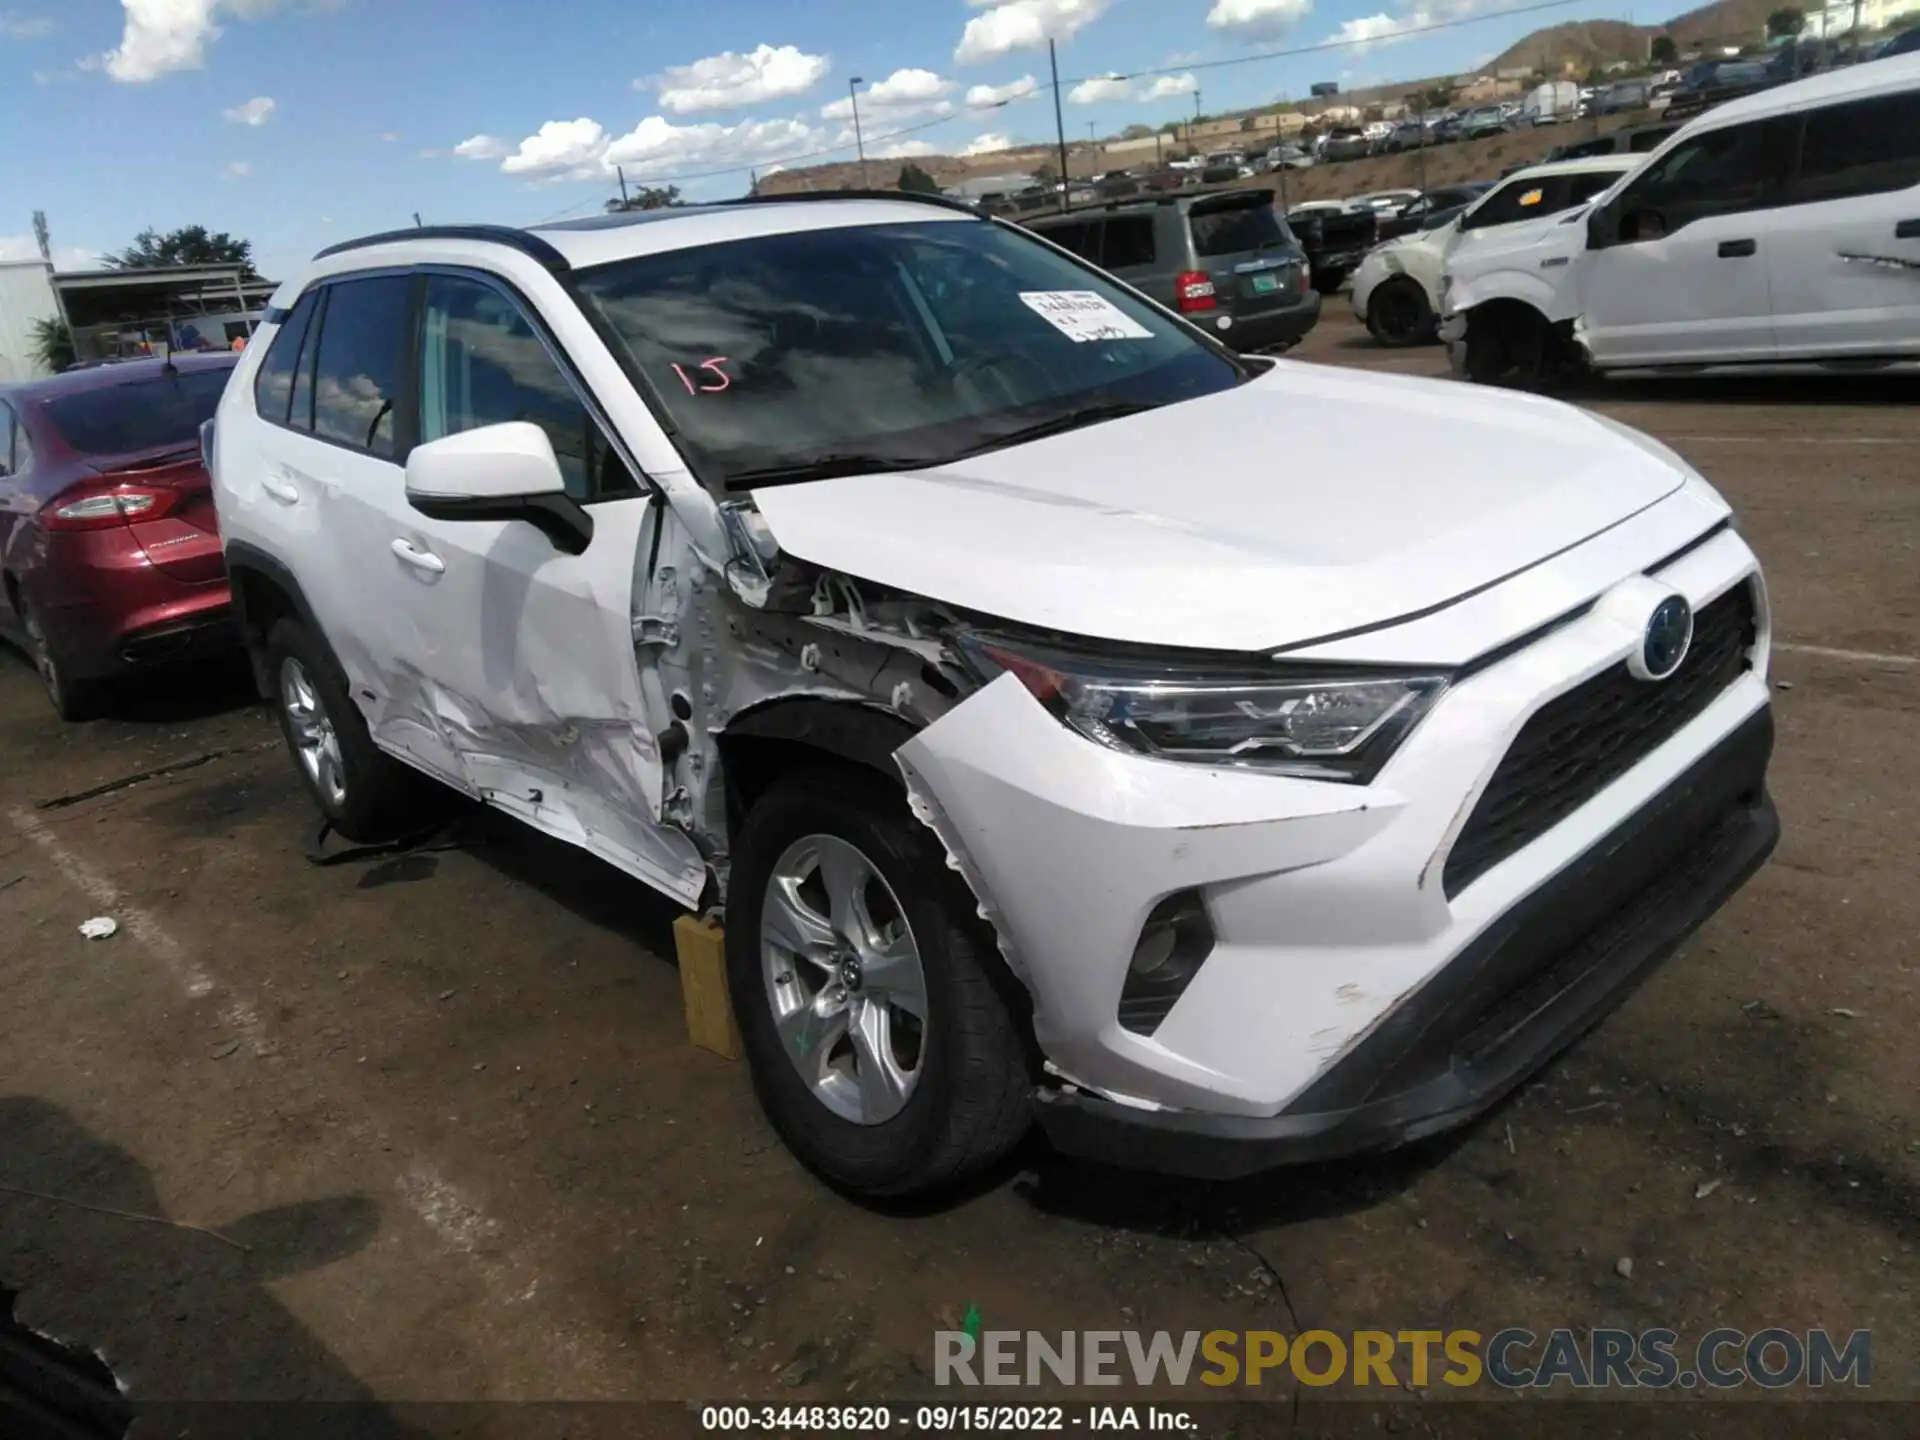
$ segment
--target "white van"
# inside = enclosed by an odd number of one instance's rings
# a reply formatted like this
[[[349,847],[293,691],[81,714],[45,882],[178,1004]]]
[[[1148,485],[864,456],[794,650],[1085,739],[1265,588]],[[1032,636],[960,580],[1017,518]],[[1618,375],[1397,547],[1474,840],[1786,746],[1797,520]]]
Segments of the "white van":
[[[1721,105],[1678,131],[1640,169],[1590,206],[1510,247],[1487,247],[1448,259],[1441,331],[1456,367],[1475,380],[1538,387],[1582,370],[1829,360],[1867,361],[1920,359],[1920,54],[1831,72]]]

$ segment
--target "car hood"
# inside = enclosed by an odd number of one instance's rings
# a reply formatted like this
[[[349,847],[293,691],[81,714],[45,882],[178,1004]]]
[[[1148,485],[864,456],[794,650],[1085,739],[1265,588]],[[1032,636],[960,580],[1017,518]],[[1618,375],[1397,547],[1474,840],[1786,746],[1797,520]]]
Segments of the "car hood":
[[[1005,620],[1077,635],[1156,645],[1254,652],[1366,630],[1438,607],[1532,566],[1608,528],[1680,487],[1690,473],[1675,456],[1619,426],[1560,403],[1508,392],[1282,361],[1252,382],[1225,392],[930,469],[762,488],[753,497],[782,550],[812,563]]]

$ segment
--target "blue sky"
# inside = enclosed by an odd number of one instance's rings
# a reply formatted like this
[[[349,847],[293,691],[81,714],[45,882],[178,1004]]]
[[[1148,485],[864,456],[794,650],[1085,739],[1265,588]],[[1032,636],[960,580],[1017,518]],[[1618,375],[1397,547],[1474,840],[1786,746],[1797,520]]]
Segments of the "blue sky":
[[[872,154],[930,153],[1050,138],[1054,124],[1045,89],[1018,99],[1047,77],[1045,37],[1059,40],[1069,137],[1190,114],[1195,83],[1209,111],[1304,95],[1312,81],[1343,78],[1349,86],[1467,70],[1534,27],[1571,18],[1656,18],[1681,6],[1632,11],[1586,0],[1523,16],[1492,13],[1539,0],[997,0],[734,0],[710,6],[619,0],[465,0],[0,0],[0,126],[10,138],[0,256],[30,251],[30,212],[47,211],[59,264],[123,246],[141,227],[200,223],[252,239],[263,272],[278,279],[332,240],[424,219],[523,222],[597,209],[621,164],[631,180],[666,180],[760,164],[853,143],[845,112],[848,80],[865,79],[860,113]],[[1348,38],[1365,43],[1316,54],[1207,69],[1203,63]],[[741,173],[682,181],[689,195],[707,199],[745,190]],[[1471,18],[1476,22],[1396,40],[1394,30]],[[1159,68],[1172,74],[1118,81],[1097,78]]]

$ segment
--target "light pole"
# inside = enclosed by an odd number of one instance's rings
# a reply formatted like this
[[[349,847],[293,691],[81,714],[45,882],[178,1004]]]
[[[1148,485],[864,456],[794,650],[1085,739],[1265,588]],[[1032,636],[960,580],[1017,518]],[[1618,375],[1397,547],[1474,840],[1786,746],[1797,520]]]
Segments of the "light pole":
[[[865,82],[861,77],[852,77],[849,82],[849,93],[861,173],[862,189],[871,189],[870,185],[857,101],[857,87]]]

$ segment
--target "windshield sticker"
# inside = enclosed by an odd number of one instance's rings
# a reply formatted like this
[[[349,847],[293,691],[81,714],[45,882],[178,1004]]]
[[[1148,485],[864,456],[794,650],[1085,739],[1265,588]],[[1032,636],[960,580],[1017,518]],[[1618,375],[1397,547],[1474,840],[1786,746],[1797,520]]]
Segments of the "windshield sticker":
[[[1528,207],[1540,204],[1543,197],[1543,189],[1536,188],[1521,194],[1518,204],[1523,207]]]
[[[1153,338],[1153,333],[1130,318],[1105,298],[1093,292],[1020,292],[1020,300],[1075,343]]]
[[[672,368],[689,394],[718,393],[729,389],[733,379],[723,368],[728,362],[728,357],[717,356],[702,361],[696,370],[707,373],[698,377],[699,381],[678,363],[672,363]]]

